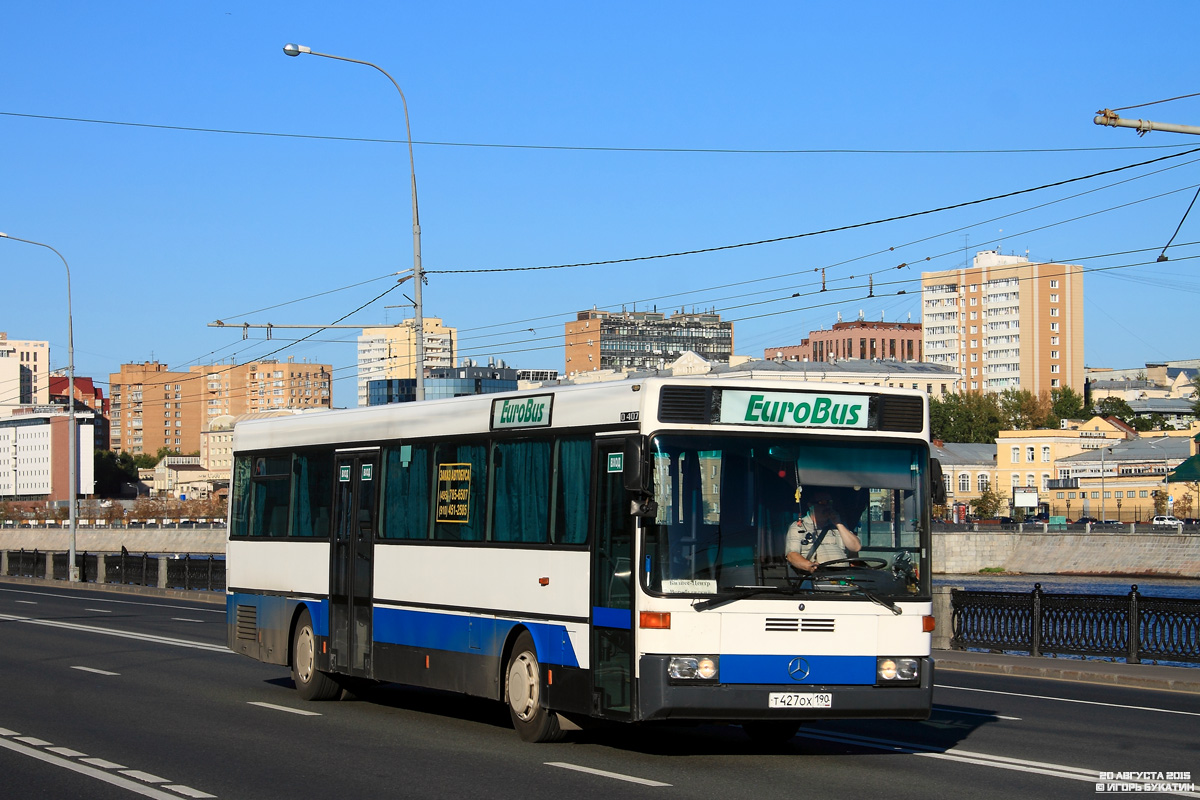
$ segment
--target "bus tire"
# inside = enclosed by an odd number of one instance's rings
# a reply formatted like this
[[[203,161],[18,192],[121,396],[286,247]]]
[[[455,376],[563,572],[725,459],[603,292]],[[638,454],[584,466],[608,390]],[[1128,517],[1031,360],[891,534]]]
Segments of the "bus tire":
[[[341,687],[330,675],[316,669],[316,639],[312,624],[310,612],[303,610],[299,618],[293,635],[291,658],[291,674],[296,689],[302,699],[310,701],[330,700],[341,694]]]
[[[541,670],[532,636],[526,630],[518,636],[511,653],[505,675],[505,694],[514,728],[523,740],[530,742],[551,742],[560,740],[563,734],[556,713],[546,708],[542,702],[542,689]]]
[[[742,727],[745,734],[756,744],[767,746],[779,746],[785,744],[793,738],[799,730],[800,722],[787,720],[756,720],[743,722]]]

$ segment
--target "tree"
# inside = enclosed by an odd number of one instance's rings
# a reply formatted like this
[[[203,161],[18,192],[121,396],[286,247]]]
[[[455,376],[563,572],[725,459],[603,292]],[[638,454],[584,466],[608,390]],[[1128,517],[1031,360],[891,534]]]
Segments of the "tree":
[[[1095,404],[1095,413],[1100,416],[1105,417],[1114,417],[1127,424],[1134,418],[1134,413],[1132,409],[1129,405],[1123,398],[1115,396],[1111,396],[1102,399]]]
[[[978,498],[971,501],[970,504],[975,515],[982,518],[989,518],[997,516],[1005,502],[1005,498],[995,489],[990,485]]]
[[[1052,401],[1049,394],[1035,395],[1030,390],[1010,388],[1005,390],[1000,394],[998,402],[1002,428],[1006,430],[1033,430],[1045,426],[1052,413]]]
[[[965,443],[994,443],[1001,426],[1001,415],[995,396],[978,392],[968,392],[959,394],[946,394],[939,400],[931,398],[930,414],[933,437],[946,441]]]
[[[110,450],[95,450],[93,459],[95,480],[95,493],[98,497],[109,498],[120,496],[122,488],[125,484],[137,482],[138,476],[137,467],[132,456],[124,451],[119,455]]]
[[[1188,518],[1192,517],[1192,507],[1193,505],[1192,494],[1184,491],[1174,505],[1174,512],[1177,517]],[[1193,492],[1196,490],[1197,483],[1186,484]]]
[[[1053,427],[1057,427],[1062,419],[1079,419],[1085,415],[1085,405],[1083,397],[1077,393],[1069,386],[1059,387],[1050,390],[1051,402],[1051,412],[1055,420]]]
[[[1193,384],[1196,390],[1195,397],[1195,401],[1192,406],[1193,414],[1198,417],[1200,417],[1200,372],[1193,379]]]

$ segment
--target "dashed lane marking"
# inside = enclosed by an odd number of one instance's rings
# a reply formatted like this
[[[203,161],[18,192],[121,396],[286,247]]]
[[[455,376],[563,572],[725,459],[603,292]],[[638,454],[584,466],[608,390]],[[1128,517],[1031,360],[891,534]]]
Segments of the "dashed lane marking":
[[[305,710],[259,701],[252,701],[247,704],[273,710],[281,711],[298,715],[309,716],[322,716],[319,712]]]
[[[562,762],[543,762],[548,766],[557,767],[589,774],[652,787],[670,787],[671,784],[633,776]]]
[[[200,800],[215,800],[216,796],[181,784],[175,784],[164,778],[100,758],[84,758],[85,754],[65,747],[53,747],[50,743],[32,736],[22,736],[16,732],[5,728],[0,728],[0,747],[89,777],[154,800],[178,800],[181,796]]]
[[[83,666],[72,666],[71,669],[107,676],[119,676],[119,673]]]

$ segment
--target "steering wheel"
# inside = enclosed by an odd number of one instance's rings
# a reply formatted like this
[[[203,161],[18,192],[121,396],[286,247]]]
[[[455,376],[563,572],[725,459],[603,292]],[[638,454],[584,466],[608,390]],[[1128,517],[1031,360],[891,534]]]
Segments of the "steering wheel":
[[[853,558],[843,558],[821,563],[819,564],[814,572],[823,570],[828,567],[839,566],[843,568],[864,567],[877,570],[886,568],[888,564],[887,560],[881,558],[871,557],[857,557]]]

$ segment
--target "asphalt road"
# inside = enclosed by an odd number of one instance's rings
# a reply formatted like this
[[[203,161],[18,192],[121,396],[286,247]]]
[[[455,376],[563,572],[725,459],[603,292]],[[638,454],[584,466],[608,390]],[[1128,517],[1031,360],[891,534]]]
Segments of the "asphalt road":
[[[922,723],[878,721],[824,723],[805,726],[790,744],[765,753],[733,726],[603,727],[572,733],[565,743],[526,745],[508,726],[507,711],[493,702],[388,685],[339,702],[305,703],[296,697],[285,669],[255,662],[224,650],[224,607],[179,600],[0,582],[0,796],[16,798],[237,798],[354,797],[558,798],[616,793],[623,797],[790,798],[807,795],[906,798],[968,796],[972,799],[1097,796],[1097,782],[1127,784],[1141,780],[1101,780],[1101,773],[1146,773],[1155,781],[1200,783],[1200,695],[957,672],[938,674],[934,718]],[[1191,773],[1183,782],[1168,773]]]

